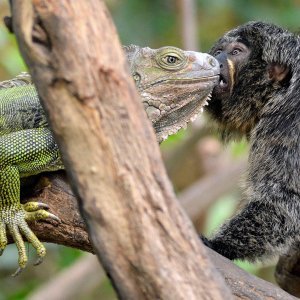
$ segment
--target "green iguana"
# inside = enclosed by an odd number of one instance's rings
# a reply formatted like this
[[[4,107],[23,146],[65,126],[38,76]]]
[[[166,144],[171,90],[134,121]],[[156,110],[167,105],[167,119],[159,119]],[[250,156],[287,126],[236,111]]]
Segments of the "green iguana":
[[[22,235],[31,243],[36,250],[39,258],[36,264],[40,264],[46,253],[45,248],[28,226],[27,221],[39,220],[49,218],[59,221],[57,217],[47,211],[47,205],[37,202],[20,203],[20,179],[48,171],[54,171],[64,168],[57,145],[53,137],[47,121],[36,90],[28,74],[24,73],[14,79],[0,83],[0,224],[0,252],[2,253],[7,244],[7,238],[6,229],[10,233],[17,247],[19,255],[19,267],[13,276],[17,275],[26,267],[27,257]],[[200,112],[208,99],[213,88],[218,83],[219,66],[216,60],[207,54],[185,51],[172,47],[165,47],[155,50],[148,48],[141,48],[133,45],[124,48],[133,78],[140,93],[147,113],[154,126],[159,142],[163,140],[183,127]]]

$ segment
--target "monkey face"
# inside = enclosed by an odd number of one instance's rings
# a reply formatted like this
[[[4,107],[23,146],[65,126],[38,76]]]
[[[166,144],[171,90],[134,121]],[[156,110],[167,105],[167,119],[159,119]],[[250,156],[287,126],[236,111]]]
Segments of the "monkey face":
[[[233,91],[233,88],[237,79],[236,76],[240,71],[243,64],[248,61],[250,53],[250,49],[244,44],[240,42],[229,42],[224,43],[214,50],[213,54],[219,62],[220,66],[220,76],[219,85],[215,88],[214,92],[215,96],[224,97],[230,97]]]
[[[220,124],[225,133],[236,133],[243,135],[249,135],[251,131],[257,123],[263,111],[265,104],[272,99],[281,88],[284,81],[288,76],[289,68],[273,60],[266,49],[268,45],[272,45],[273,41],[272,39],[276,40],[278,31],[276,27],[272,33],[273,28],[266,24],[253,22],[239,27],[228,32],[214,45],[210,52],[219,61],[220,67],[220,78],[219,85],[214,88],[211,100],[207,109],[211,114]]]
[[[225,36],[216,44],[210,52],[218,61],[220,65],[220,77],[219,84],[214,88],[211,100],[207,109],[220,123],[224,129],[228,130],[232,133],[235,131],[242,134],[250,132],[253,123],[253,119],[251,115],[249,102],[255,101],[252,92],[254,91],[253,86],[257,89],[256,81],[258,77],[252,77],[252,74],[260,73],[262,64],[257,62],[253,57],[251,48],[247,45],[250,45],[239,37],[232,37]]]

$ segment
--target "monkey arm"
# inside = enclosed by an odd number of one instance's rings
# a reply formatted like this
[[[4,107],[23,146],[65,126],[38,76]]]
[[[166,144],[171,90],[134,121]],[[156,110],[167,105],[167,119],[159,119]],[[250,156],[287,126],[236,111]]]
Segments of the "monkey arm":
[[[222,226],[218,233],[211,240],[204,240],[204,243],[217,252],[230,259],[241,259],[254,260],[285,252],[299,234],[300,206],[299,175],[299,165],[300,141],[293,129],[297,130],[297,123],[291,111],[287,115],[264,117],[254,131],[249,159],[250,163],[244,197],[244,206],[235,216]],[[273,126],[276,121],[277,125]]]
[[[205,243],[211,248],[222,255],[230,259],[241,259],[252,260],[259,259],[279,253],[285,252],[292,243],[297,232],[294,226],[295,222],[291,222],[291,216],[284,205],[280,208],[270,203],[262,203],[259,201],[253,201],[248,204],[234,217],[227,223],[222,226],[220,230],[214,238]]]

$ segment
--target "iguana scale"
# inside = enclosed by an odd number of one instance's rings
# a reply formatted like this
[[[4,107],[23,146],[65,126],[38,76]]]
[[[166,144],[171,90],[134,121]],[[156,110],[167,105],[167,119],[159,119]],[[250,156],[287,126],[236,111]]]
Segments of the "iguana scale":
[[[37,202],[20,203],[20,179],[48,171],[55,171],[64,168],[57,145],[54,139],[36,90],[29,75],[24,73],[14,79],[0,83],[0,252],[2,253],[7,244],[7,229],[15,241],[19,255],[19,267],[14,275],[16,275],[26,267],[27,257],[22,235],[31,243],[36,250],[39,258],[36,264],[41,262],[46,253],[45,248],[28,226],[27,221],[39,220],[49,218],[59,221],[57,217],[46,210],[47,205]],[[124,48],[129,64],[130,70],[140,94],[148,116],[152,122],[159,142],[163,140],[183,127],[196,115],[200,112],[208,99],[213,88],[218,83],[219,66],[216,60],[207,54],[185,51],[172,47],[165,47],[155,50],[148,48],[141,48],[133,45]]]

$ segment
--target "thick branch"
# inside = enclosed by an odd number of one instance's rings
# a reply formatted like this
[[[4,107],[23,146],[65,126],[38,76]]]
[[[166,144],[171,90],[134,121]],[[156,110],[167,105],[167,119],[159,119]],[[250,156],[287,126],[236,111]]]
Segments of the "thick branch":
[[[62,220],[62,226],[58,226],[54,222],[50,224],[38,222],[34,225],[34,229],[38,236],[45,241],[50,242],[57,243],[87,251],[91,251],[91,246],[87,237],[87,233],[84,227],[83,222],[77,210],[77,203],[62,171],[59,173],[48,173],[46,177],[50,179],[51,185],[42,192],[39,196],[39,200],[48,204],[53,212],[59,216]],[[272,284],[247,273],[228,260],[209,249],[209,254],[212,258],[217,269],[221,272],[230,288],[237,299],[268,299],[289,300],[294,298]],[[95,269],[93,268],[84,275],[85,281],[89,281],[89,276],[94,276]],[[62,289],[68,289],[67,286],[62,285]],[[289,288],[286,284],[289,282],[284,281],[285,287]],[[281,272],[281,275],[287,276],[288,274]],[[78,278],[78,282],[82,282],[82,278]],[[287,291],[293,292],[290,287]],[[291,286],[296,287],[295,282]],[[197,200],[201,203],[201,198]],[[94,266],[97,271],[98,266]],[[76,285],[76,281],[72,284]],[[76,231],[76,236],[73,235]]]
[[[179,207],[161,161],[159,149],[150,123],[146,121],[145,113],[126,68],[126,63],[115,31],[108,13],[102,1],[95,0],[85,1],[45,1],[13,0],[13,26],[23,55],[42,98],[63,157],[73,189],[78,197],[83,215],[96,253],[110,277],[121,299],[198,299],[203,298],[220,299],[231,299],[230,293],[206,256],[204,247],[200,243],[188,219]]]

